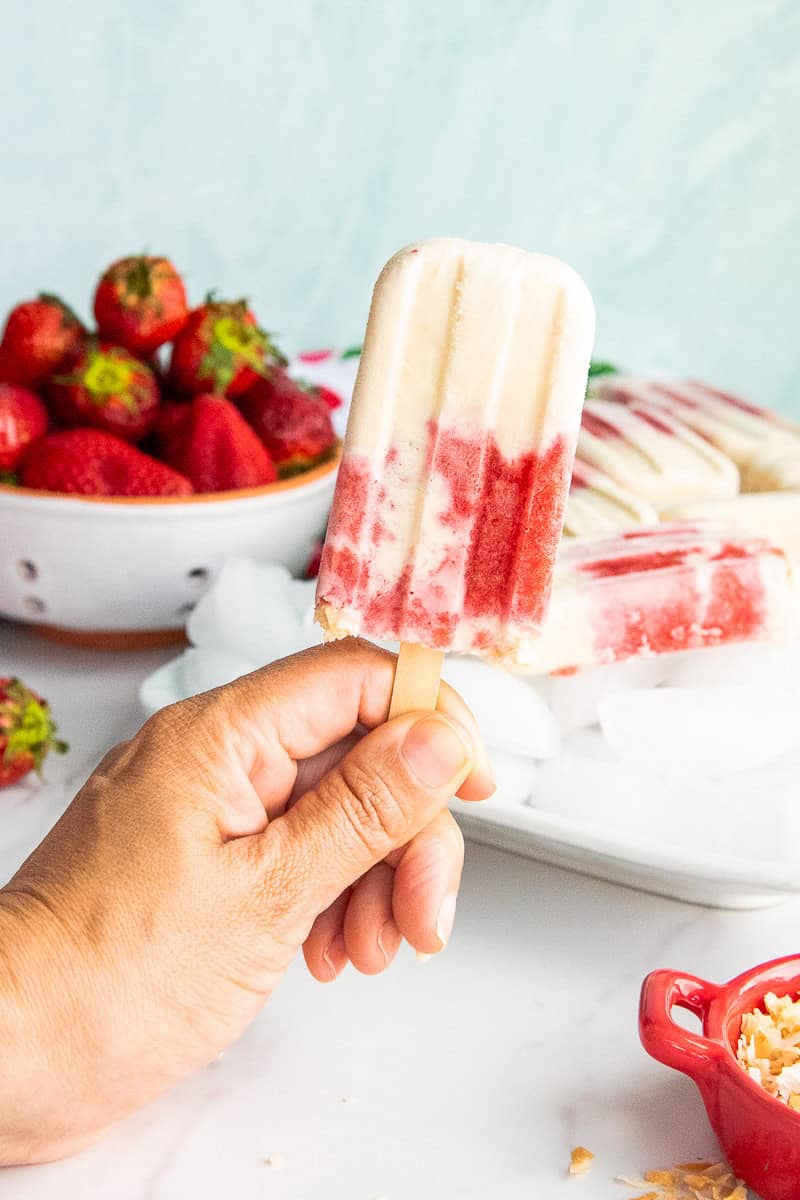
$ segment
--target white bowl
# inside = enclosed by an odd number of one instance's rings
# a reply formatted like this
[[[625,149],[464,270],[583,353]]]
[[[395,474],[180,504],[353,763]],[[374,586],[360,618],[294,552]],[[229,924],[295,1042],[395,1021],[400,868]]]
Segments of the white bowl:
[[[107,647],[152,645],[180,639],[188,613],[228,558],[235,555],[284,563],[293,573],[302,573],[315,539],[323,532],[334,488],[337,461],[330,461],[307,473],[260,488],[197,496],[162,498],[104,498],[69,496],[0,485],[0,616],[23,622],[61,640]]]

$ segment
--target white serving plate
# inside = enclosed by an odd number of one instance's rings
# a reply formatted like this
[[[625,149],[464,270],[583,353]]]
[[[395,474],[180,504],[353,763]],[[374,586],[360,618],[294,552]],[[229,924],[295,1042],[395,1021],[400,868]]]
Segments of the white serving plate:
[[[800,876],[795,865],[785,862],[770,862],[729,857],[700,849],[690,850],[643,839],[628,839],[596,826],[523,805],[508,804],[498,795],[481,804],[467,804],[456,799],[451,806],[466,838],[607,881],[694,904],[729,909],[755,909],[778,904],[800,890]]]
[[[777,904],[800,891],[800,873],[792,863],[752,860],[717,854],[702,848],[692,849],[667,845],[655,838],[626,837],[619,832],[514,802],[499,792],[488,801],[476,805],[454,800],[451,806],[466,838],[607,881],[695,904],[732,909],[754,909]],[[167,664],[144,681],[139,699],[148,715],[186,695],[179,659]]]

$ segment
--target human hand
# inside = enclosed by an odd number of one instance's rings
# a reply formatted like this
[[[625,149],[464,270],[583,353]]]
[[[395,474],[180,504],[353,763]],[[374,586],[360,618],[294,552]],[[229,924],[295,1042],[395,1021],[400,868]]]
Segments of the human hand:
[[[105,1128],[219,1055],[257,1013],[301,944],[310,970],[320,980],[332,980],[349,961],[366,974],[385,969],[404,938],[424,955],[441,950],[450,933],[463,856],[462,837],[445,806],[453,795],[479,800],[492,792],[491,776],[474,720],[455,692],[443,685],[438,714],[408,714],[386,723],[394,669],[393,657],[361,641],[347,641],[303,653],[156,714],[133,739],[109,753],[46,839],[0,894],[0,1035],[7,1050],[0,1061],[0,1162],[38,1161],[67,1154],[94,1140]]]

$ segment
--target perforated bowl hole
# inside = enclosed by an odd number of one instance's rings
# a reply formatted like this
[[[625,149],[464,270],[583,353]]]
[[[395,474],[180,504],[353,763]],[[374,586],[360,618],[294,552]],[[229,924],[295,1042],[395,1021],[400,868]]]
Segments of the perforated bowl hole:
[[[204,567],[196,567],[189,570],[186,577],[192,582],[197,583],[205,583],[209,578],[210,573],[208,569]]]
[[[40,614],[46,612],[46,603],[38,597],[32,596],[25,597],[23,602],[27,610],[32,613]]]
[[[176,616],[182,618],[187,616],[191,613],[195,606],[195,602],[186,602],[178,607],[176,611]]]
[[[30,581],[36,580],[39,574],[38,569],[34,563],[28,559],[19,559],[16,565],[18,573],[23,580]]]

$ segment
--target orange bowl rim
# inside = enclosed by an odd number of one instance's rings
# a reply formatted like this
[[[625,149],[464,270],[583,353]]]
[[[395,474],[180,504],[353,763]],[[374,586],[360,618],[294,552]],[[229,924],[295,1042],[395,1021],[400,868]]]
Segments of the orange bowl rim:
[[[336,470],[340,462],[342,450],[341,442],[338,442],[333,454],[322,463],[311,469],[269,484],[242,489],[177,496],[113,496],[58,492],[0,483],[0,497],[7,495],[23,496],[27,498],[62,499],[93,504],[106,504],[132,506],[185,505],[200,503],[212,503],[240,499],[252,498],[284,493],[318,481]]]

